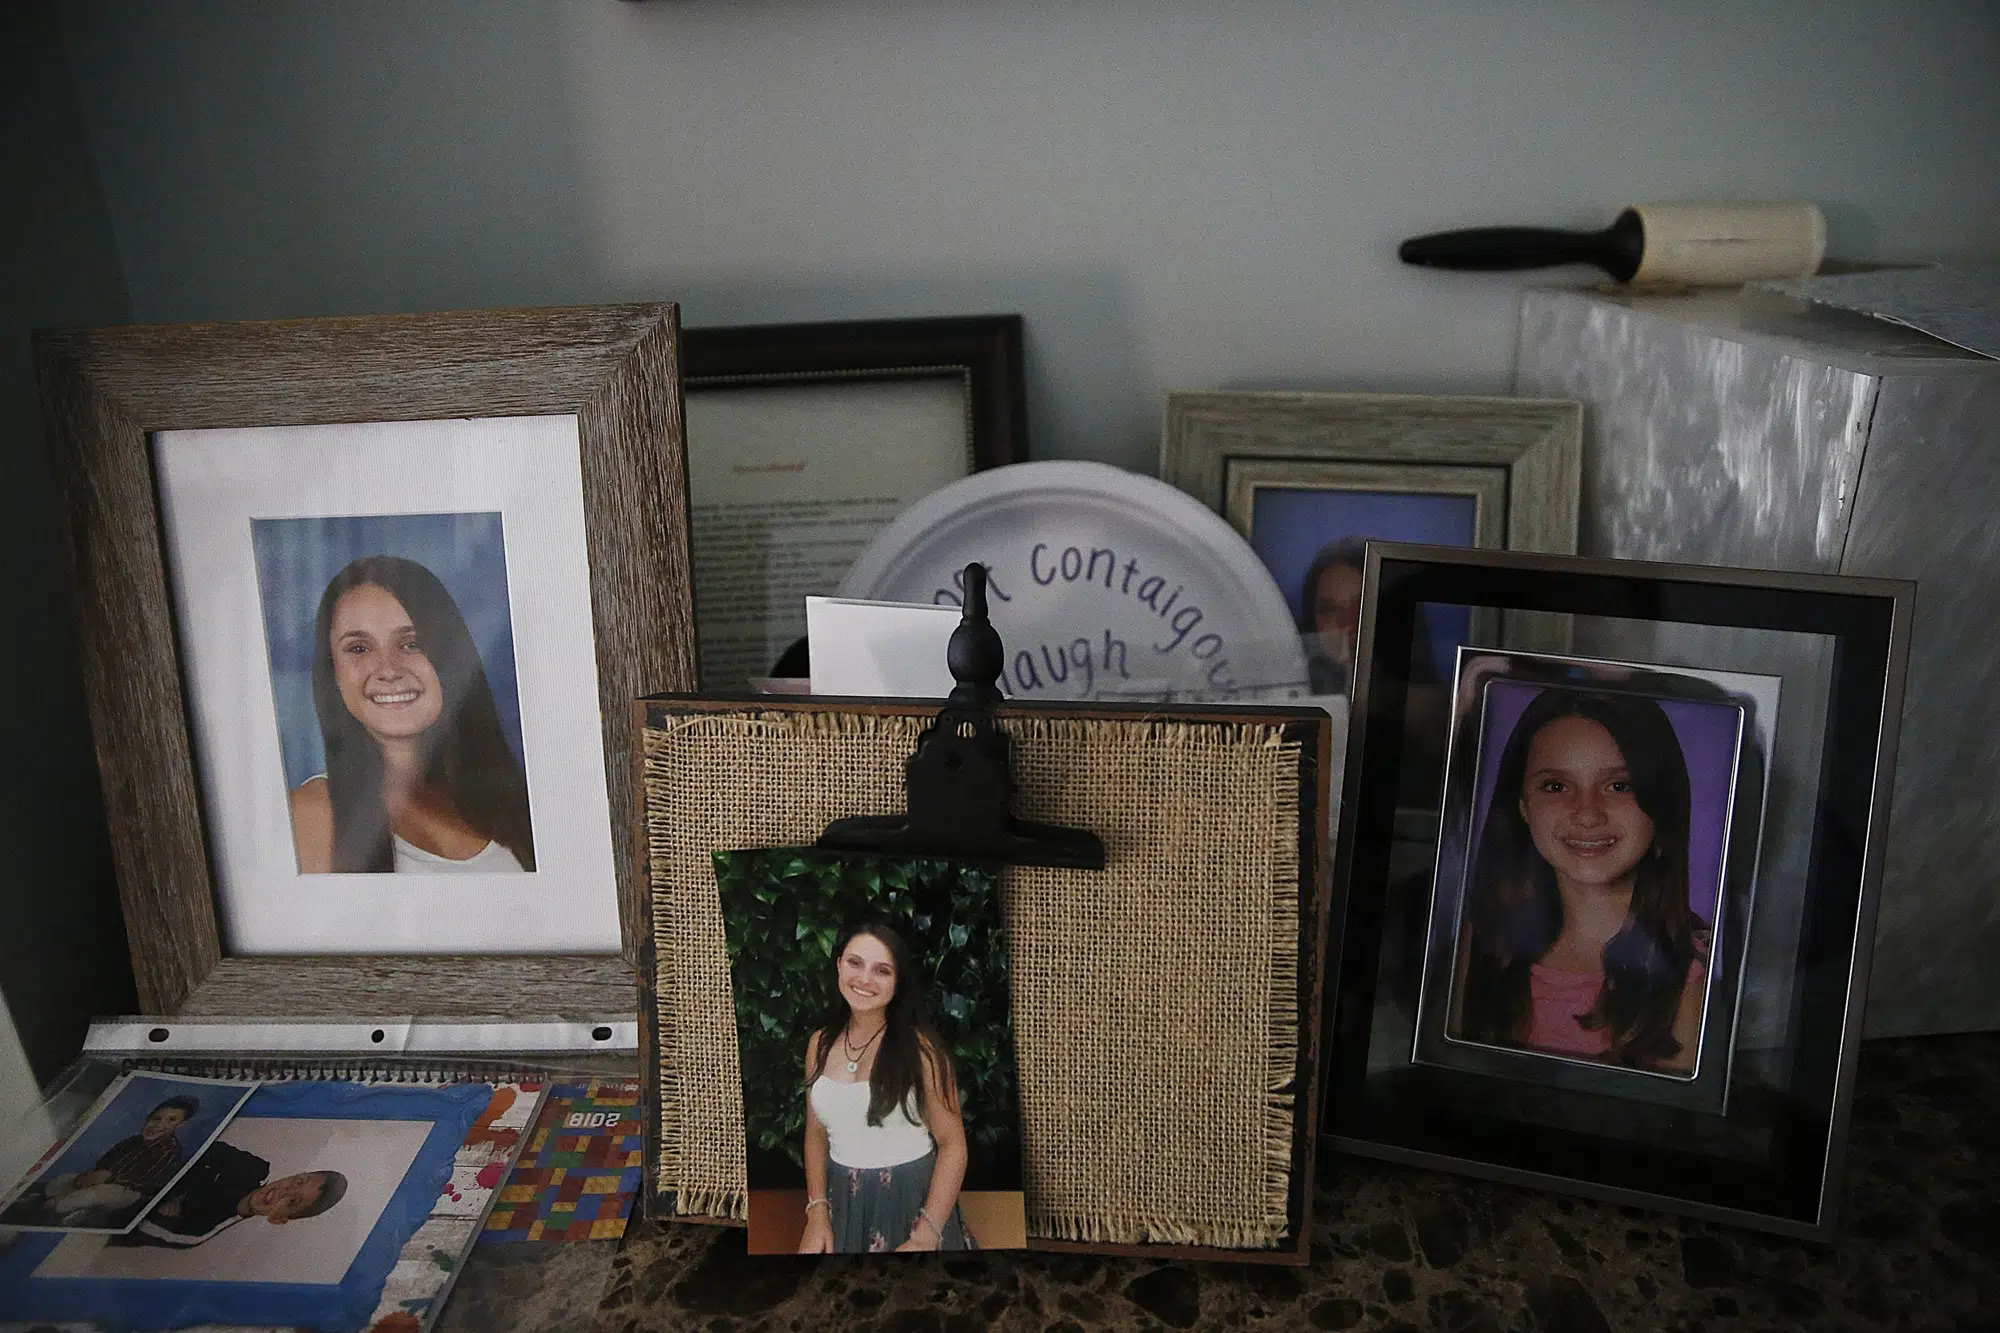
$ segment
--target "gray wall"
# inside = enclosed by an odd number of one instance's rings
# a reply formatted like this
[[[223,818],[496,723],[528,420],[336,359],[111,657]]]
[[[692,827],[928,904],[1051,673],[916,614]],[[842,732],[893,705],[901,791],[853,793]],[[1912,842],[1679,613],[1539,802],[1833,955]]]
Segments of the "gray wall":
[[[0,936],[0,978],[32,1055],[44,1065],[118,978],[105,854],[27,371],[24,330],[33,324],[222,319],[651,298],[680,299],[691,324],[1017,310],[1027,315],[1033,451],[1152,468],[1167,389],[1270,386],[1501,392],[1507,380],[1517,279],[1405,271],[1392,258],[1399,237],[1448,226],[1508,221],[1600,226],[1627,200],[1806,196],[1827,207],[1835,252],[1851,257],[1969,258],[2000,253],[2000,7],[1983,0],[1907,4],[1429,0],[1422,5],[1309,2],[782,3],[754,0],[68,0],[58,52],[43,3],[0,5],[0,178],[26,187],[0,194],[0,542],[19,577],[6,673],[0,835],[16,858],[0,889],[14,931]]]
[[[17,1109],[31,1089],[19,1050],[43,1080],[74,1054],[92,1015],[129,1012],[135,1001],[81,693],[79,661],[41,430],[29,342],[34,327],[118,322],[129,316],[108,224],[52,14],[53,3],[0,4],[0,197],[0,567],[7,571],[4,651],[0,655],[0,846],[5,852],[0,894],[0,992],[20,1034],[0,1036],[0,1113]]]
[[[1502,392],[1507,381],[1515,280],[1402,270],[1392,256],[1399,237],[1447,226],[1516,220],[1603,226],[1625,200],[1809,196],[1827,208],[1835,250],[1856,257],[2000,254],[2000,7],[1988,2],[1904,4],[1492,0],[988,3],[759,3],[754,0],[342,0],[84,0],[64,6],[65,28],[136,315],[148,321],[646,298],[680,299],[689,324],[1016,310],[1028,316],[1033,450],[1151,469],[1167,389],[1265,385]]]

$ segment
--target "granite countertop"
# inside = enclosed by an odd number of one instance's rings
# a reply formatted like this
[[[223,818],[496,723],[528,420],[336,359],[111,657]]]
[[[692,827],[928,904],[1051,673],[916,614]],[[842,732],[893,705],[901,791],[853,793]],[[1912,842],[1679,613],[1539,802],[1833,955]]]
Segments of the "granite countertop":
[[[537,1281],[522,1268],[468,1271],[446,1314],[446,1328],[793,1333],[828,1327],[901,1333],[1187,1329],[1528,1330],[1575,1333],[1599,1330],[2000,1329],[2000,1034],[1871,1042],[1862,1048],[1841,1239],[1825,1247],[1653,1213],[1338,1156],[1323,1160],[1311,1264],[1306,1268],[1005,1253],[947,1259],[749,1258],[741,1232],[676,1224],[637,1223],[620,1251],[594,1247]]]

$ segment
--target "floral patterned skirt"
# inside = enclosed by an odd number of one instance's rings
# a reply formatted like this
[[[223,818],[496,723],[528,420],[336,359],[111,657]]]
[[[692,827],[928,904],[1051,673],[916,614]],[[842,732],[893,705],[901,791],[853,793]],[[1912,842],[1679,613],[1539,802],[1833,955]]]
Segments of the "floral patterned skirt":
[[[835,1253],[891,1252],[909,1238],[930,1188],[936,1156],[934,1151],[918,1159],[885,1168],[852,1168],[831,1160],[828,1164],[828,1192]],[[960,1209],[955,1204],[948,1217],[938,1219],[941,1229],[940,1250],[976,1250],[976,1241],[964,1224]]]

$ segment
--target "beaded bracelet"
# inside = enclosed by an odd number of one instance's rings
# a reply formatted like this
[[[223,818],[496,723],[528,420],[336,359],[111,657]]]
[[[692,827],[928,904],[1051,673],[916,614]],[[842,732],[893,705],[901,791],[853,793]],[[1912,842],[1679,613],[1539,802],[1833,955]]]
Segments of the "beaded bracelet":
[[[829,1200],[825,1197],[810,1198],[805,1206],[805,1210],[808,1214],[814,1206],[823,1206],[827,1207],[830,1214],[830,1205]]]

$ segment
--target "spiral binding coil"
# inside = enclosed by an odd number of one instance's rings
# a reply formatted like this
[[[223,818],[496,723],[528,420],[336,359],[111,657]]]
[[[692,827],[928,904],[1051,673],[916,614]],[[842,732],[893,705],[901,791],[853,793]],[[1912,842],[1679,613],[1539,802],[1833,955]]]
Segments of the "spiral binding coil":
[[[407,1084],[544,1081],[561,1076],[601,1077],[611,1072],[575,1068],[575,1062],[536,1065],[504,1061],[415,1059],[401,1062],[378,1056],[366,1059],[329,1056],[270,1055],[253,1056],[231,1053],[211,1056],[185,1055],[174,1057],[127,1055],[116,1061],[121,1073],[150,1072],[195,1077],[267,1082],[314,1081]]]

